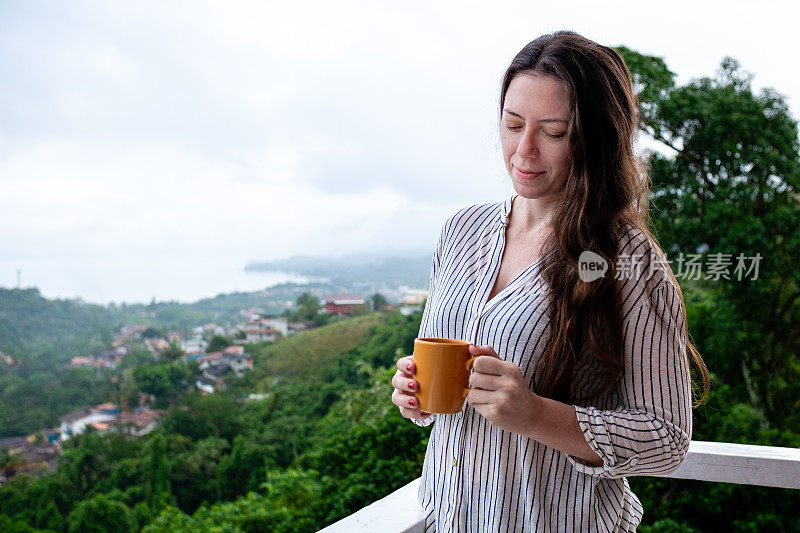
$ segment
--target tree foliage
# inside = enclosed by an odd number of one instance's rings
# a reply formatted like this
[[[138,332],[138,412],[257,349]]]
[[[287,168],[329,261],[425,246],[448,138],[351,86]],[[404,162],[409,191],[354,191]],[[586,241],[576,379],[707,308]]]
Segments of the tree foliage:
[[[111,531],[116,531],[122,533],[133,533],[137,531],[137,523],[132,512],[125,504],[107,497],[102,494],[98,494],[78,503],[67,517],[68,529],[69,533],[105,533]]]
[[[11,527],[84,527],[93,519],[98,530],[115,531],[103,518],[115,512],[122,516],[122,531],[132,525],[152,531],[314,531],[380,497],[419,474],[427,431],[400,418],[389,402],[391,369],[371,365],[408,348],[419,326],[419,316],[405,317],[389,313],[370,315],[336,323],[272,345],[251,346],[262,362],[273,360],[279,381],[264,375],[246,386],[233,381],[229,390],[208,396],[176,390],[179,400],[170,406],[157,431],[133,441],[122,434],[85,433],[69,440],[56,473],[34,479],[20,474],[0,490],[0,517]],[[184,375],[183,364],[151,361],[127,369],[148,392],[169,396],[168,389]],[[256,387],[268,391],[268,398],[243,404],[240,391]],[[314,371],[284,365],[284,357],[317,361]],[[317,354],[320,345],[329,347],[329,353]],[[285,342],[289,349],[276,349]]]
[[[704,284],[712,295],[707,323],[711,326],[702,345],[712,371],[726,383],[747,395],[763,426],[798,427],[796,403],[800,395],[800,275],[795,259],[800,253],[800,204],[798,197],[800,166],[797,123],[791,116],[785,99],[771,88],[754,94],[751,75],[743,71],[735,60],[726,57],[715,77],[700,78],[685,85],[676,85],[672,74],[660,59],[620,49],[633,72],[642,105],[641,123],[643,130],[668,148],[668,154],[652,153],[650,160],[653,187],[652,210],[655,231],[672,257],[700,253],[705,260],[716,254],[732,263],[728,275]],[[757,274],[734,270],[740,258],[760,258]]]
[[[772,89],[752,91],[752,76],[742,70],[736,60],[725,58],[717,74],[679,85],[662,59],[619,48],[632,72],[641,103],[640,125],[644,132],[663,144],[664,150],[649,154],[652,189],[651,210],[654,231],[664,247],[686,295],[690,329],[712,374],[712,390],[707,402],[696,414],[694,434],[695,439],[800,447],[798,408],[800,400],[800,271],[794,258],[800,253],[800,208],[798,197],[800,174],[797,127],[784,99]],[[800,529],[800,522],[789,509],[800,504],[800,495],[793,491],[714,483],[634,478],[630,482],[645,506],[645,531],[787,531]],[[679,257],[689,258],[695,253],[701,264],[729,259],[729,276],[713,275],[705,269],[700,275],[681,276]],[[760,257],[758,273],[736,272],[737,257],[748,258]]]
[[[223,350],[232,344],[229,339],[221,335],[214,335],[210,341],[207,348],[207,352],[214,352]]]
[[[375,311],[381,311],[385,309],[388,305],[388,300],[383,294],[379,293],[372,294],[371,301],[372,309]]]

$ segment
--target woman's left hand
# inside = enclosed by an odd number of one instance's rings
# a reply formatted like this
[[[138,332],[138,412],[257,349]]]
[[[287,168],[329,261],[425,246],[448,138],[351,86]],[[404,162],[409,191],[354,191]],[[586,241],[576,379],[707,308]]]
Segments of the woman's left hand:
[[[475,359],[473,365],[473,371],[468,382],[472,389],[467,396],[468,403],[494,426],[515,433],[526,436],[531,434],[540,399],[528,386],[519,367],[514,363],[502,360],[490,346],[478,346],[470,345],[470,356],[488,356]]]

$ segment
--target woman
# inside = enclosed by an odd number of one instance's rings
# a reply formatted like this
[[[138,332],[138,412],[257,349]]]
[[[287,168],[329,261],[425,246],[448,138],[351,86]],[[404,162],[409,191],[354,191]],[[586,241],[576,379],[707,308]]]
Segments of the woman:
[[[414,398],[413,358],[398,359],[392,399],[403,415],[419,425],[434,424],[427,448],[419,495],[428,531],[634,531],[642,518],[642,506],[630,489],[625,476],[669,473],[677,468],[686,453],[691,436],[692,391],[689,366],[690,358],[699,366],[707,389],[707,371],[688,337],[682,292],[662,252],[647,228],[648,184],[635,159],[636,100],[627,66],[616,52],[573,33],[560,32],[533,40],[516,56],[504,75],[500,100],[502,154],[516,194],[504,202],[467,207],[449,218],[444,225],[433,262],[430,289],[419,336],[455,338],[473,341],[470,352],[476,356],[466,403],[457,415],[433,415],[421,412]],[[587,270],[588,258],[601,270]]]

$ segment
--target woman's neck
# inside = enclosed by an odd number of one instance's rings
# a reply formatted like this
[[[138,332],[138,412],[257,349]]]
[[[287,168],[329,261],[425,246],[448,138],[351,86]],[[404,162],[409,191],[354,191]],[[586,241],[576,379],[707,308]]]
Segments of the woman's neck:
[[[524,233],[529,232],[537,232],[547,226],[556,210],[556,202],[552,200],[538,199],[528,199],[518,195],[513,200],[510,216],[513,225],[517,231]]]

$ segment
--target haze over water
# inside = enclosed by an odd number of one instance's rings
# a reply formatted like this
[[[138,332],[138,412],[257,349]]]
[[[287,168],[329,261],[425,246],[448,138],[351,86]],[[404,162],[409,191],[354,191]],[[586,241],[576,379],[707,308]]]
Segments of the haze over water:
[[[88,267],[79,263],[62,261],[56,258],[45,261],[33,259],[11,260],[0,258],[0,287],[11,288],[17,286],[17,269],[21,269],[21,288],[38,287],[45,298],[80,298],[88,302],[101,304],[116,303],[149,303],[153,297],[158,301],[177,301],[187,303],[219,294],[241,291],[255,291],[289,281],[303,283],[310,281],[305,277],[287,272],[244,272],[244,262],[223,263],[218,261],[189,260],[185,258],[176,258],[149,265],[135,259],[110,261],[100,267],[95,264]]]

